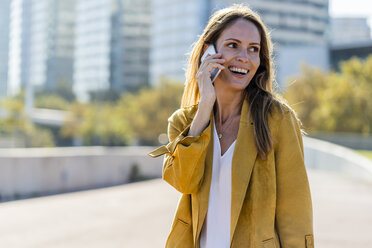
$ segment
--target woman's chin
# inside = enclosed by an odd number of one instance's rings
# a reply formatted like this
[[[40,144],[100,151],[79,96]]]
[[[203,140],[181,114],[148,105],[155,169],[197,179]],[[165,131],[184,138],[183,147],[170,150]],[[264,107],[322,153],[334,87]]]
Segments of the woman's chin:
[[[245,89],[248,85],[251,80],[252,79],[248,77],[244,77],[238,78],[231,75],[228,76],[220,78],[217,78],[215,82],[215,86],[218,82],[218,84],[222,84],[232,89],[234,89],[240,91]]]
[[[229,80],[231,81],[224,82],[224,86],[225,84],[226,88],[228,88],[232,90],[240,91],[244,91],[247,86],[248,86],[249,82],[250,81],[241,80],[237,81],[239,80]]]

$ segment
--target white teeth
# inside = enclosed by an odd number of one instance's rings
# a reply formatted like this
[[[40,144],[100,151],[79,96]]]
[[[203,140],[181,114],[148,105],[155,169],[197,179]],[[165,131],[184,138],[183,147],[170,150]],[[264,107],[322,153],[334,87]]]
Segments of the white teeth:
[[[229,69],[234,72],[237,72],[246,74],[248,71],[244,69],[234,67],[230,67]]]

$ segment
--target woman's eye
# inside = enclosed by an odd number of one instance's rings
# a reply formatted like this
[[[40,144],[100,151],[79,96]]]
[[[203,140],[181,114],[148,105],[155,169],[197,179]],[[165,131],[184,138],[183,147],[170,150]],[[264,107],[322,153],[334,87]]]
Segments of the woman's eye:
[[[235,48],[236,48],[236,43],[230,43],[226,45],[228,46],[226,47]]]
[[[259,51],[258,47],[252,47],[251,46],[250,51],[254,52],[258,52]]]

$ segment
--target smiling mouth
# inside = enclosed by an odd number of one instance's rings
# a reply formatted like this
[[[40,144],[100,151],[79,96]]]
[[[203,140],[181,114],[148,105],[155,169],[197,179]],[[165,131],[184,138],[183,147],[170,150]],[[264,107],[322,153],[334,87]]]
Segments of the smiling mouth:
[[[246,74],[250,71],[246,69],[245,69],[232,66],[228,68],[230,72],[231,72],[236,75],[241,76],[247,75]]]

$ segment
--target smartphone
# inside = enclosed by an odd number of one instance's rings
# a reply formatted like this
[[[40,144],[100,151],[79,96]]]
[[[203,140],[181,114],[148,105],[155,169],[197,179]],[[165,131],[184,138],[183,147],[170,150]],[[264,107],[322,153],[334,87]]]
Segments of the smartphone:
[[[202,56],[201,61],[202,63],[206,57],[212,55],[216,54],[216,51],[214,45],[210,45]],[[211,81],[213,82],[217,77],[221,71],[220,69],[216,68],[214,68],[211,72]]]

